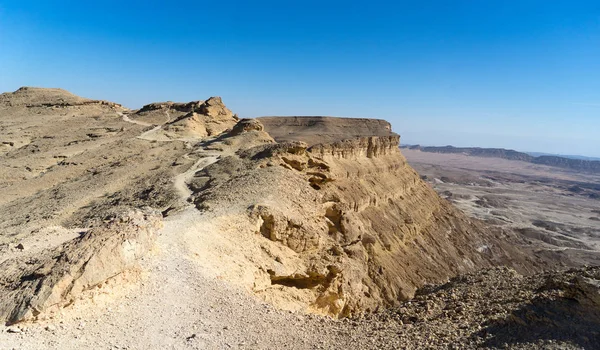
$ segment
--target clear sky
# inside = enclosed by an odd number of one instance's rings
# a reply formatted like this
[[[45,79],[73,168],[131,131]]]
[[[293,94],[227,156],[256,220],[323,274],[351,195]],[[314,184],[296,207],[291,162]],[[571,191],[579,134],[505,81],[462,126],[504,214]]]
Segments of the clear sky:
[[[517,150],[600,156],[600,0],[376,1],[258,1],[70,1],[0,0],[0,91],[12,91],[21,86],[61,87],[86,97],[111,100],[135,109],[149,102],[166,100],[185,101],[202,99],[216,95],[243,118],[267,115],[322,115],[383,118],[390,121],[405,143],[513,148]]]

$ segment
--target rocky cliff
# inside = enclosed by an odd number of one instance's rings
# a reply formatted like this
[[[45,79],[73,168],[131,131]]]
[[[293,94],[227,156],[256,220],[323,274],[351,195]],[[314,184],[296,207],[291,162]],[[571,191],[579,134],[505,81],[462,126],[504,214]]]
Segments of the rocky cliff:
[[[533,158],[532,163],[546,165],[568,169],[579,171],[596,173],[600,173],[600,161],[593,160],[573,159],[556,156],[542,156]]]
[[[297,140],[301,140],[309,145],[321,143],[328,143],[356,137],[373,136],[390,136],[397,135],[392,132],[391,124],[385,120],[377,119],[351,118],[296,116],[294,117],[263,117],[257,118],[271,136],[279,142]]]
[[[255,269],[251,288],[265,299],[285,308],[300,309],[335,316],[347,316],[395,304],[412,296],[416,288],[426,283],[444,280],[456,274],[495,264],[509,263],[521,268],[527,264],[526,259],[502,238],[489,233],[478,223],[470,220],[435,193],[407,163],[398,148],[399,136],[390,132],[389,124],[378,120],[312,118],[267,118],[264,131],[257,128],[242,134],[223,136],[219,142],[233,144],[239,136],[263,138],[266,130],[278,142],[242,149],[205,168],[190,185],[196,189],[193,198],[198,208],[207,213],[216,213],[227,207],[227,215],[245,217],[263,248],[262,258],[253,257]],[[337,141],[322,143],[314,143],[319,138]],[[371,131],[377,136],[360,136]]]

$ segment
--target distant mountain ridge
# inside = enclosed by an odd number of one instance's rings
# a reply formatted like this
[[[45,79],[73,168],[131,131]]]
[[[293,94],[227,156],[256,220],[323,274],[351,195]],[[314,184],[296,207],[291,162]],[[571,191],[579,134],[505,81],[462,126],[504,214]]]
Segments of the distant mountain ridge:
[[[432,153],[444,153],[463,154],[471,156],[499,158],[511,160],[515,160],[556,167],[578,171],[590,172],[595,173],[600,173],[600,160],[569,158],[564,156],[552,155],[542,155],[536,156],[526,153],[508,149],[496,148],[463,147],[445,146],[431,146],[409,145],[404,145],[400,147]]]
[[[534,157],[545,156],[555,156],[563,158],[574,159],[593,161],[600,161],[600,157],[593,157],[577,155],[554,154],[551,153],[537,152],[524,152]]]

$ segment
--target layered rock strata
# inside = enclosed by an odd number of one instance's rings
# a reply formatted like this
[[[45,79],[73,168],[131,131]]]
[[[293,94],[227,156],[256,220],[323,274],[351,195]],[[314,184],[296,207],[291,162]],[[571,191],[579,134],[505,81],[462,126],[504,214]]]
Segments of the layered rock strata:
[[[435,193],[406,162],[398,149],[399,136],[391,133],[386,123],[377,123],[384,127],[374,131],[378,136],[356,136],[335,130],[327,137],[319,127],[310,133],[310,126],[301,125],[302,133],[291,132],[296,124],[286,126],[283,139],[296,139],[241,150],[204,169],[197,177],[203,184],[195,186],[194,200],[199,209],[208,212],[228,208],[228,215],[247,215],[257,240],[263,240],[266,255],[282,246],[287,249],[258,263],[253,290],[264,298],[284,307],[296,308],[301,303],[308,311],[336,316],[348,316],[395,304],[412,296],[416,288],[426,283],[444,280],[453,275],[498,263],[525,263],[523,256],[500,238],[488,233],[477,223],[470,220]],[[339,141],[309,146],[315,135]],[[364,130],[363,120],[341,120],[347,126],[356,123],[354,130]],[[245,137],[264,132],[251,129],[244,133]],[[224,138],[234,139],[241,136],[237,133]]]

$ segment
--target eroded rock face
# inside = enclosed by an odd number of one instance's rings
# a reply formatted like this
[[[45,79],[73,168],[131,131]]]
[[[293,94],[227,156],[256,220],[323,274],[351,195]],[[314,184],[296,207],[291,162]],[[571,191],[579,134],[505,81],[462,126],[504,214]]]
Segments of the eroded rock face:
[[[246,215],[257,239],[269,244],[289,248],[285,258],[274,256],[274,262],[257,261],[257,281],[270,281],[266,283],[256,282],[253,288],[260,295],[284,308],[292,304],[304,303],[307,311],[337,316],[348,316],[395,304],[412,296],[416,288],[428,282],[442,281],[451,276],[498,263],[522,263],[525,259],[508,244],[489,234],[477,223],[471,221],[436,194],[407,163],[398,148],[399,136],[394,134],[358,137],[310,146],[306,142],[314,139],[302,125],[303,132],[292,141],[254,147],[240,151],[204,169],[201,176],[212,179],[195,195],[195,202],[200,210],[213,211],[228,207],[228,215]],[[231,140],[238,137],[230,133]],[[346,137],[338,133],[335,138]]]
[[[255,119],[242,119],[234,126],[231,132],[231,136],[234,136],[251,131],[263,131],[264,129],[263,125],[257,120]]]
[[[81,294],[126,271],[136,268],[139,259],[145,255],[153,244],[156,232],[161,227],[161,215],[157,212],[149,209],[124,211],[113,217],[103,226],[95,228],[56,248],[25,258],[8,260],[1,263],[0,268],[3,272],[0,278],[0,320],[10,324],[36,318],[40,314],[54,310],[70,303]]]
[[[326,143],[333,143],[339,141],[360,137],[383,136],[399,136],[392,132],[391,124],[385,120],[377,119],[352,118],[296,116],[294,117],[263,117],[257,118],[264,126],[265,130],[278,142],[301,140],[311,145]]]
[[[228,129],[232,128],[237,122],[237,118],[223,103],[220,97],[212,97],[205,101],[191,102],[187,104],[174,104],[176,103],[167,104],[166,108],[186,113],[169,122],[164,127],[165,133],[169,134],[173,134],[179,137],[205,137],[219,134]],[[160,109],[166,106],[160,105]]]

